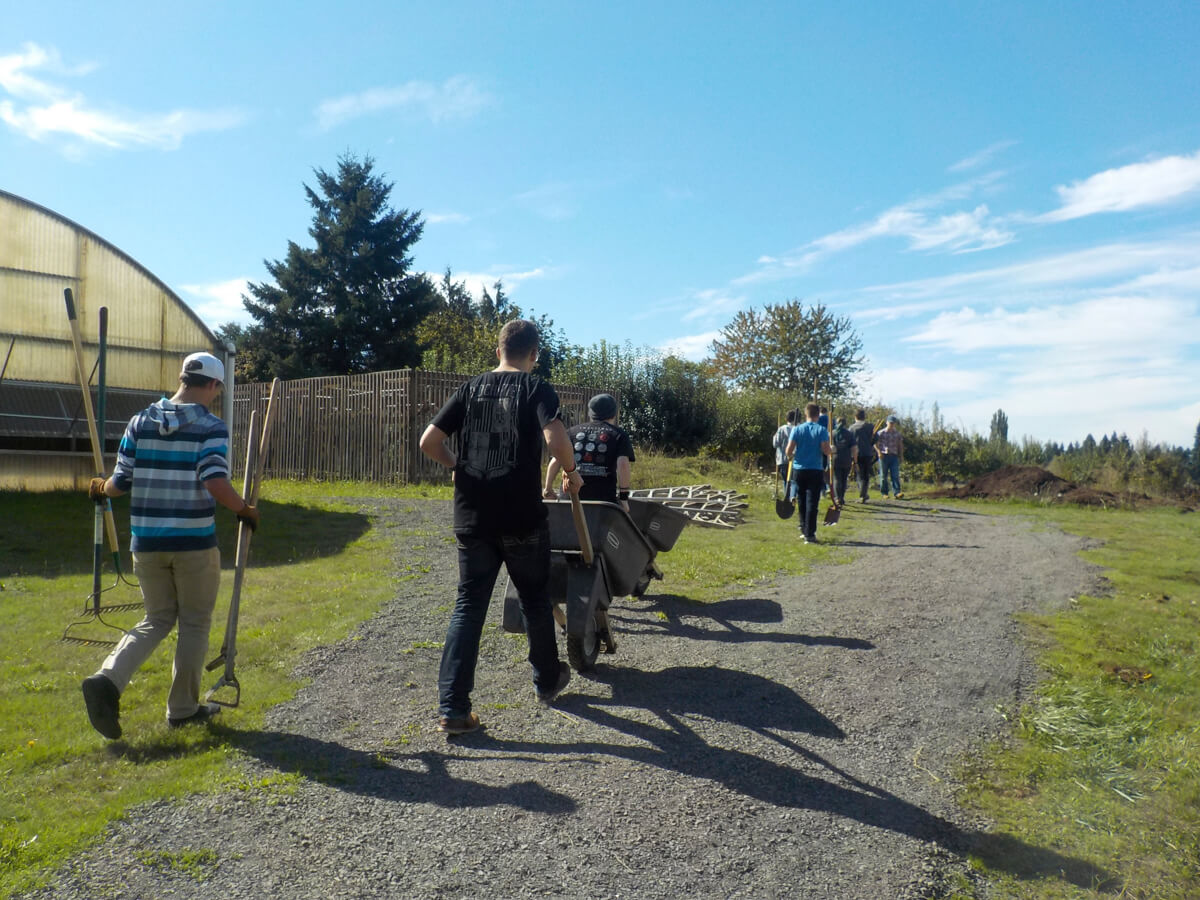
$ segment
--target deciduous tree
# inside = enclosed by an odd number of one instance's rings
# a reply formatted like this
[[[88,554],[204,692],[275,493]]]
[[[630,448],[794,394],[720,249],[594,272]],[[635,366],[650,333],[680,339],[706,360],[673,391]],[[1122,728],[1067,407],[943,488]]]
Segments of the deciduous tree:
[[[861,341],[848,317],[835,316],[822,304],[807,307],[798,299],[778,304],[766,304],[761,311],[753,309],[740,311],[712,344],[708,365],[730,386],[779,390],[808,394],[817,380],[822,397],[843,397],[851,392],[855,376],[862,368]]]

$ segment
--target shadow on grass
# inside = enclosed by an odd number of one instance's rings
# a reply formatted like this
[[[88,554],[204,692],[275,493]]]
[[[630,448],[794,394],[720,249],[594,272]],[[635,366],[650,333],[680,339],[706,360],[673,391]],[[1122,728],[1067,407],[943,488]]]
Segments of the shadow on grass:
[[[876,646],[865,639],[831,635],[811,635],[782,631],[745,630],[743,624],[766,625],[783,622],[782,606],[775,601],[761,598],[736,598],[710,603],[699,603],[677,594],[646,595],[637,605],[612,606],[609,611],[609,618],[620,623],[622,633],[665,634],[692,639],[736,643],[755,642],[797,644],[809,646],[834,646],[854,650],[871,650]],[[695,620],[709,620],[721,627],[712,628],[694,624]]]
[[[753,674],[715,667],[676,667],[652,674],[628,669],[596,669],[593,675],[611,685],[612,699],[567,694],[558,702],[563,710],[633,739],[635,744],[586,741],[559,743],[495,740],[483,735],[478,744],[509,754],[576,754],[606,756],[652,766],[678,775],[715,782],[732,791],[775,807],[818,811],[937,844],[958,855],[974,855],[993,869],[1026,880],[1061,878],[1077,886],[1111,893],[1112,877],[1096,865],[1002,834],[993,834],[962,827],[844,771],[782,731],[843,740],[846,733],[790,689]],[[798,759],[824,768],[827,778],[743,750],[710,745],[689,723],[690,716],[738,724],[794,752]],[[645,714],[630,716],[617,706],[651,714],[657,721],[647,722]]]
[[[81,492],[60,491],[44,493],[0,492],[0,577],[19,575],[50,577],[91,573],[92,569],[94,507]],[[251,540],[253,566],[281,565],[336,555],[367,532],[371,524],[368,516],[357,512],[335,511],[262,500],[259,505],[263,522]],[[217,513],[217,532],[224,568],[232,568],[236,549],[236,522],[232,514],[220,507]],[[129,553],[130,530],[128,497],[114,500],[114,514],[121,547],[122,566],[127,575],[133,570]],[[105,583],[112,577],[111,556],[105,547]]]
[[[566,814],[576,810],[575,800],[531,780],[496,786],[456,777],[448,771],[446,755],[430,751],[403,753],[391,750],[372,752],[356,750],[334,742],[301,735],[279,732],[250,732],[214,727],[213,734],[277,771],[296,774],[335,789],[386,800],[407,803],[428,803],[450,809],[507,805],[535,812]]]

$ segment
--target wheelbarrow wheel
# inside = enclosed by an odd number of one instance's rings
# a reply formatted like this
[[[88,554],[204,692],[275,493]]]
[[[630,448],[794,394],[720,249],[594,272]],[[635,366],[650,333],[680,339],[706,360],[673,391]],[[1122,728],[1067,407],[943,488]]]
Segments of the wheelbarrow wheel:
[[[584,636],[567,635],[566,642],[568,659],[571,666],[578,672],[586,672],[593,668],[599,653],[601,643],[595,615],[589,621]]]

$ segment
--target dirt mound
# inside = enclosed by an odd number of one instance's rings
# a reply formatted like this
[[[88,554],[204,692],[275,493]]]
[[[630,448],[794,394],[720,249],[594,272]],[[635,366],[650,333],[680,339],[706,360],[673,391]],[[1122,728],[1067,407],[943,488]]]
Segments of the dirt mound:
[[[1081,486],[1063,479],[1040,467],[1011,465],[972,480],[963,486],[938,491],[926,496],[947,498],[1020,499],[1035,499],[1047,502],[1064,502],[1092,506],[1107,506],[1123,502],[1116,495]]]

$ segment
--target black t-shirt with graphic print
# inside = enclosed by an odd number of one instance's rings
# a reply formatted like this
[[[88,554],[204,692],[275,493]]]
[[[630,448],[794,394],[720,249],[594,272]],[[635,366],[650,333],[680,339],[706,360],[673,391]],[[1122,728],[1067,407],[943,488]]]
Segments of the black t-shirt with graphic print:
[[[616,470],[617,458],[624,455],[632,463],[635,458],[632,443],[627,433],[618,426],[601,421],[591,421],[568,429],[573,445],[575,462],[585,483],[579,492],[582,500],[599,500],[616,502],[618,498],[618,486]]]
[[[489,372],[473,378],[460,387],[436,415],[432,424],[448,435],[458,437],[457,465],[455,469],[454,530],[459,533],[481,535],[524,535],[536,529],[546,517],[541,490],[541,469],[544,428],[559,416],[559,400],[553,388],[539,378],[522,372]]]

